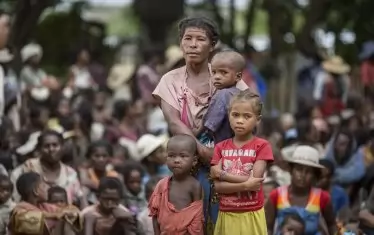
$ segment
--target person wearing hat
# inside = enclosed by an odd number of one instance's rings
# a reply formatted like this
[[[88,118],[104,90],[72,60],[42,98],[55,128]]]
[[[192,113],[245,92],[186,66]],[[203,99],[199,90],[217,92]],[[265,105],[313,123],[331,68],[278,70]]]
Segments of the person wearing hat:
[[[347,75],[351,69],[349,65],[345,63],[341,57],[337,56],[334,56],[322,62],[322,69],[316,76],[316,78],[313,92],[313,96],[314,100],[320,102],[322,114],[325,116],[328,116],[339,113],[340,111],[344,109],[348,94],[349,84],[349,78]]]
[[[21,58],[24,64],[24,66],[22,70],[21,71],[20,78],[24,85],[29,88],[42,86],[43,82],[47,77],[47,75],[44,71],[44,70],[40,68],[40,63],[43,55],[43,51],[41,46],[37,44],[33,43],[32,43],[25,46],[21,49]]]
[[[146,167],[147,173],[143,179],[143,184],[147,183],[150,177],[155,176],[165,176],[170,175],[170,171],[166,165],[166,152],[164,146],[168,139],[164,136],[155,136],[151,134],[146,134],[141,136],[137,142],[136,146],[139,154],[135,160],[142,163],[142,165]]]
[[[305,222],[305,235],[315,235],[320,234],[320,218],[322,216],[327,226],[328,234],[335,234],[336,230],[335,216],[333,210],[331,199],[329,193],[319,188],[313,187],[321,172],[323,166],[319,164],[319,153],[315,148],[305,145],[301,145],[296,148],[291,159],[287,159],[290,165],[291,179],[291,184],[288,186],[283,186],[273,190],[270,194],[269,199],[265,206],[268,234],[279,234],[279,228],[276,228],[276,233],[273,233],[275,222],[281,224],[286,216],[291,213],[297,213]]]

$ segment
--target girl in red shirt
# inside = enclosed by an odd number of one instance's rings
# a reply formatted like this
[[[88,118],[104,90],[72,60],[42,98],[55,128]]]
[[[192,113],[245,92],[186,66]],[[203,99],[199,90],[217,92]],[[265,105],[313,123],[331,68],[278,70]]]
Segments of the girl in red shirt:
[[[214,186],[216,191],[219,195],[219,213],[214,234],[247,234],[249,230],[251,234],[258,235],[267,234],[264,208],[264,196],[262,186],[264,179],[264,175],[268,161],[273,161],[272,149],[268,141],[257,137],[253,133],[255,128],[261,119],[262,104],[259,96],[249,90],[245,90],[233,97],[230,103],[229,110],[229,117],[230,125],[234,133],[234,138],[222,141],[216,145],[212,162],[211,174],[214,181]]]

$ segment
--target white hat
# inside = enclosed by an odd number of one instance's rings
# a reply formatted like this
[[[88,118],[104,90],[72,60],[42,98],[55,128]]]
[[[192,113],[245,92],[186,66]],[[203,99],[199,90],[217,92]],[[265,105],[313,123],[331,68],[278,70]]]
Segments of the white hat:
[[[7,63],[13,60],[14,57],[13,54],[11,54],[7,48],[3,48],[5,49],[0,50],[0,62],[5,63]]]
[[[319,164],[319,159],[320,155],[317,149],[314,148],[310,146],[304,145],[302,145],[297,147],[296,148],[291,158],[286,160],[288,161],[288,162],[318,168],[323,168],[325,167]]]
[[[16,153],[23,156],[28,154],[32,152],[36,149],[38,143],[38,139],[41,134],[41,132],[39,131],[31,134],[25,144],[21,146],[16,149]]]
[[[164,136],[155,136],[151,134],[146,134],[142,136],[141,136],[137,142],[137,148],[139,153],[139,157],[138,161],[140,161],[147,157],[148,156],[158,148],[162,146],[167,140],[168,139]]]
[[[133,63],[125,62],[127,63],[118,64],[114,65],[111,69],[110,74],[107,80],[107,85],[110,89],[115,90],[116,90],[130,80],[135,71],[136,67]]]
[[[339,75],[348,73],[351,69],[349,65],[345,63],[343,59],[341,57],[337,56],[334,56],[324,61],[322,64],[323,69],[331,73],[339,74]]]
[[[25,62],[29,59],[34,56],[38,56],[40,58],[42,57],[43,53],[42,47],[39,44],[31,43],[22,48],[21,53],[21,57],[23,62]]]
[[[44,101],[48,99],[50,95],[50,92],[48,88],[44,87],[35,87],[31,89],[30,93],[32,98],[38,101]]]

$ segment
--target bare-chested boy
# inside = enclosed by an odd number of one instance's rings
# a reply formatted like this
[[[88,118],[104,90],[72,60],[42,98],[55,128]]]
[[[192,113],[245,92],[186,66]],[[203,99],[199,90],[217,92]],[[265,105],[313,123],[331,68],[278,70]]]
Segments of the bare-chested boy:
[[[167,146],[167,164],[172,173],[172,177],[167,177],[161,180],[157,185],[149,201],[149,205],[150,215],[153,219],[154,235],[167,234],[173,234],[177,235],[182,234],[198,235],[203,234],[203,212],[202,189],[200,184],[190,173],[192,167],[196,164],[197,160],[196,154],[197,150],[196,141],[191,136],[185,135],[177,135],[170,139]]]
[[[119,204],[123,195],[123,189],[121,183],[119,179],[115,177],[105,177],[100,180],[98,191],[98,204],[93,205],[86,208],[82,211],[82,215],[84,219],[84,235],[106,235],[111,234],[112,229],[117,226],[121,226],[125,227],[130,230],[135,230],[136,228],[133,218],[133,216],[128,209]],[[125,230],[123,233],[126,234]]]

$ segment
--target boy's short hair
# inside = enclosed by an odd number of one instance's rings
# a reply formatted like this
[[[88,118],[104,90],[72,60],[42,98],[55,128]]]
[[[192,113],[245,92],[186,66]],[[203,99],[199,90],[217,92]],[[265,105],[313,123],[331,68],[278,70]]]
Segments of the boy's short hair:
[[[41,179],[39,174],[34,172],[25,172],[27,173],[23,173],[18,179],[16,183],[16,188],[18,192],[22,199],[26,199],[29,195],[31,195],[37,186],[37,183],[40,182]]]
[[[50,200],[51,199],[53,194],[58,193],[59,193],[63,194],[66,198],[67,200],[67,193],[65,189],[59,186],[54,186],[48,189],[48,200]]]
[[[116,177],[103,177],[100,181],[98,189],[98,193],[99,195],[103,192],[108,189],[113,190],[117,190],[121,198],[123,197],[123,190],[122,184],[118,178]]]
[[[245,69],[246,65],[246,63],[245,59],[241,54],[234,50],[230,49],[225,49],[223,50],[218,52],[214,54],[212,60],[216,57],[221,57],[222,59],[224,58],[226,62],[231,64],[231,66],[233,66],[237,72],[241,72]]]

